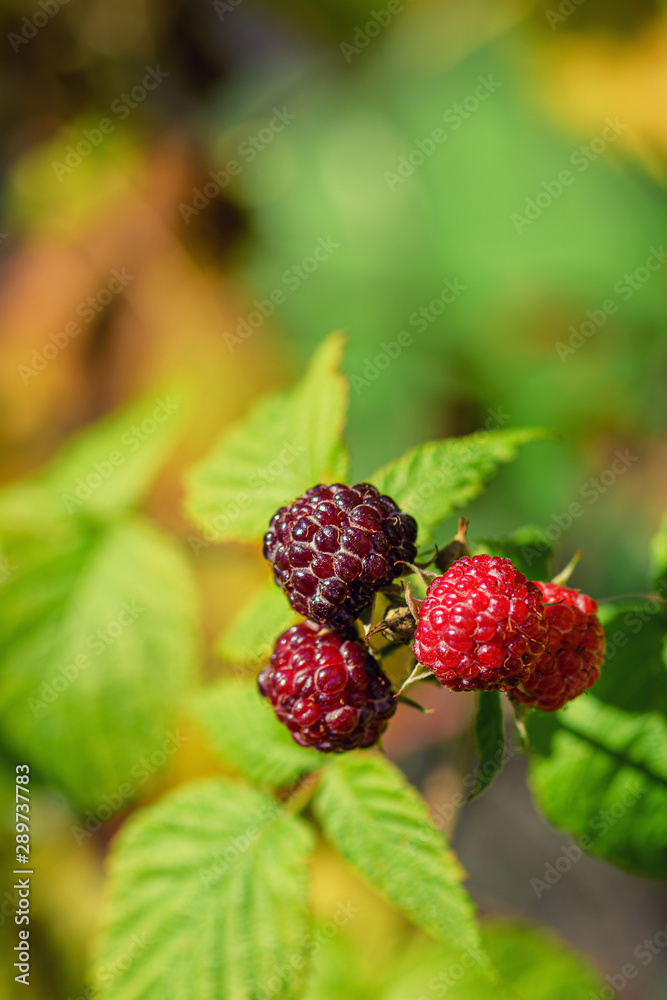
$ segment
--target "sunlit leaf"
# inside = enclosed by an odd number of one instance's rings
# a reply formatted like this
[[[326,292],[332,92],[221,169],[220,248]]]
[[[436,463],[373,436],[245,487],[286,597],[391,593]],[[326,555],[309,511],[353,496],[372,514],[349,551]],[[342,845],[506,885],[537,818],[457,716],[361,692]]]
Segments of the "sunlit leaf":
[[[319,482],[345,481],[348,474],[348,458],[341,441],[347,406],[347,382],[338,372],[343,349],[343,338],[333,333],[317,350],[304,377],[293,391],[262,399],[246,417],[226,431],[209,456],[190,472],[185,506],[188,516],[209,541],[259,541],[266,530],[271,517],[277,509]]]
[[[530,781],[540,807],[554,825],[576,836],[583,849],[622,867],[646,876],[667,877],[667,842],[664,834],[667,824],[667,722],[657,713],[634,714],[601,702],[589,693],[576,699],[565,709],[552,715],[531,712],[527,721],[532,753]]]
[[[447,849],[442,836],[431,823],[425,803],[394,766],[379,755],[352,753],[331,762],[324,771],[315,800],[315,811],[327,837],[346,859],[360,871],[418,926],[436,938],[445,941],[456,939],[461,950],[468,950],[483,968],[486,961],[482,951],[472,903],[462,886],[462,873],[457,861]]]
[[[293,611],[281,589],[272,580],[260,588],[241,609],[224,631],[218,643],[218,650],[223,659],[234,667],[236,673],[248,674],[269,659],[278,636],[298,620],[298,615]]]
[[[271,797],[219,779],[187,786],[135,816],[124,828],[113,848],[110,865],[108,899],[93,977],[103,1000],[255,1000],[267,996],[288,1000],[296,995],[306,968],[308,860],[313,835],[301,819],[284,814]]]
[[[432,532],[443,519],[475,498],[500,465],[514,459],[522,445],[545,437],[547,433],[537,428],[478,433],[465,437],[434,441],[414,447],[405,454],[377,470],[368,479],[383,493],[390,495],[403,510],[413,515],[419,522],[419,541],[425,545],[431,538]]]
[[[116,516],[131,507],[137,506],[143,499],[160,467],[164,462],[183,428],[187,408],[183,395],[171,391],[142,399],[86,428],[70,439],[38,479],[44,488],[57,499],[67,513],[103,517]]]
[[[244,683],[233,680],[224,680],[200,692],[197,696],[194,709],[196,715],[203,725],[211,744],[224,760],[244,775],[259,784],[275,788],[292,784],[301,776],[322,766],[327,760],[322,754],[300,747],[293,741],[287,728],[278,721],[272,709],[261,697],[254,683]]]
[[[117,809],[136,796],[150,773],[140,764],[145,755],[162,749],[162,761],[180,745],[181,738],[173,725],[198,657],[196,597],[186,562],[171,541],[143,520],[73,531],[58,538],[6,538],[6,555],[14,570],[0,591],[0,715],[6,741],[20,757],[29,760],[34,769],[62,788],[79,806],[103,806],[110,795]]]

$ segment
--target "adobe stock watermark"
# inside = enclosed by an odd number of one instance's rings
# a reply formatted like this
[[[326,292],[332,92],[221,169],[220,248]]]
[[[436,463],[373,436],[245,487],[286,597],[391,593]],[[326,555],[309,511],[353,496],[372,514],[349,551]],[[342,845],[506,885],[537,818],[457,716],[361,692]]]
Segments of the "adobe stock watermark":
[[[178,728],[176,732],[166,731],[162,743],[154,750],[143,757],[130,768],[128,780],[120,784],[115,792],[104,794],[95,810],[87,810],[83,817],[83,825],[78,823],[71,826],[70,830],[78,846],[95,833],[101,826],[124,806],[136,798],[138,790],[148,782],[184,744],[190,741],[191,737],[183,734]]]
[[[447,483],[456,475],[462,461],[466,460],[468,456],[474,455],[477,444],[484,440],[487,434],[504,426],[511,417],[510,413],[505,413],[501,406],[496,410],[488,409],[484,426],[466,438],[454,439],[454,448],[442,461],[430,477],[423,480],[403,497],[404,504],[418,520],[424,504],[428,504],[438,490],[445,488]]]
[[[112,961],[106,962],[95,970],[96,978],[104,989],[88,986],[83,993],[73,998],[69,996],[68,1000],[96,1000],[104,994],[120,973],[126,971],[135,959],[146,950],[148,943],[148,936],[144,933],[131,935],[127,949]]]
[[[595,834],[595,837],[585,833],[576,838],[573,844],[562,846],[560,855],[552,862],[548,862],[545,866],[542,878],[532,877],[529,882],[537,898],[541,899],[544,893],[560,882],[563,876],[568,873],[579,860],[584,856],[584,852],[591,852],[595,845],[595,838],[605,836],[649,790],[645,787],[634,790],[628,789],[608,808],[602,809],[591,818],[587,827]]]
[[[436,805],[430,804],[430,824],[432,828],[440,832],[446,831],[450,826],[456,814],[466,803],[476,785],[479,776],[490,777],[521,752],[520,748],[515,747],[504,741],[498,748],[494,755],[468,772],[462,779],[461,783],[464,791],[455,791],[446,802],[441,802]],[[415,830],[413,838],[426,842],[430,836],[423,830]],[[408,848],[413,855],[417,848],[412,841]]]
[[[545,16],[552,30],[556,29],[557,25],[566,21],[586,0],[561,0],[561,2],[556,10],[549,9],[545,12]]]
[[[606,664],[615,657],[619,650],[625,647],[628,643],[627,629],[634,635],[640,633],[645,625],[654,618],[656,614],[664,612],[667,608],[667,578],[660,581],[654,594],[644,599],[641,608],[637,607],[626,612],[622,619],[623,629],[619,628],[612,634],[607,633],[606,638],[605,660]]]
[[[372,40],[378,36],[391,22],[394,16],[404,10],[404,4],[398,0],[389,0],[386,7],[379,10],[371,10],[369,21],[362,26],[357,26],[354,31],[352,43],[342,42],[339,47],[348,65],[352,60],[353,56],[358,55],[366,49]]]
[[[231,837],[220,851],[211,858],[207,866],[199,870],[199,881],[203,887],[209,888],[230,871],[257,842],[267,828],[284,816],[286,806],[295,798],[303,794],[304,790],[312,787],[319,780],[313,775],[307,775],[298,785],[288,789],[279,789],[274,798],[262,805],[255,813],[251,821],[235,836]]]
[[[617,299],[607,298],[598,309],[585,311],[586,318],[577,328],[573,325],[569,327],[570,337],[566,343],[559,342],[554,346],[559,358],[563,363],[605,325],[609,317],[617,313],[621,305]],[[633,272],[624,274],[614,285],[613,289],[623,302],[627,302],[649,281],[653,274],[661,270],[667,260],[667,252],[661,243],[660,248],[651,247],[644,263]]]
[[[0,928],[3,927],[6,922],[7,918],[11,918],[12,922],[17,911],[16,906],[16,900],[15,896],[5,890],[0,903]]]
[[[625,988],[630,981],[636,979],[640,974],[641,969],[633,962],[625,963],[614,975],[604,974],[607,985],[598,991],[590,991],[586,1000],[614,1000]],[[650,938],[646,938],[634,948],[633,955],[643,967],[650,965],[654,958],[662,953],[667,947],[667,925],[664,929],[660,929]]]
[[[383,176],[391,192],[413,176],[414,172],[448,140],[450,134],[443,127],[436,127],[427,136],[415,140],[409,153],[398,158],[395,169],[385,171]],[[479,83],[472,93],[443,112],[442,119],[449,127],[449,132],[455,132],[473,115],[486,100],[502,86],[502,82],[494,79],[493,74],[484,77],[478,76]]]
[[[269,292],[266,298],[253,300],[252,304],[255,308],[245,317],[237,316],[237,323],[235,332],[226,331],[222,338],[231,354],[239,344],[244,343],[275,311],[276,307],[287,302],[287,292],[295,293],[324,262],[328,260],[341,245],[330,236],[327,238],[319,237],[311,253],[282,273],[280,285]]]
[[[17,568],[15,564],[11,563],[7,557],[3,555],[0,555],[0,587],[5,585],[12,577]]]
[[[282,109],[274,108],[272,117],[266,125],[240,142],[236,149],[236,158],[229,159],[222,169],[209,172],[210,180],[201,187],[193,187],[191,203],[179,203],[179,211],[185,223],[189,224],[193,216],[197,216],[224,190],[228,187],[234,177],[238,177],[241,173],[244,165],[252,162],[263,150],[267,148],[297,115],[288,111],[284,105]]]
[[[174,412],[179,409],[179,404],[168,398],[158,399],[151,414],[122,434],[119,441],[119,446],[102,459],[94,461],[89,471],[78,477],[72,485],[72,492],[61,493],[60,497],[67,513],[83,506],[104,483],[113,477],[116,470],[124,465],[128,457],[136,453],[141,447],[156,431],[160,425],[167,421]]]
[[[304,935],[300,948],[287,957],[280,966],[276,965],[259,989],[258,996],[261,1000],[270,1000],[277,996],[285,996],[285,987],[291,982],[293,971],[302,971],[326,941],[335,937],[342,927],[346,926],[361,910],[350,901],[338,901],[332,917]]]
[[[350,378],[351,385],[357,395],[365,388],[369,387],[390,364],[400,356],[405,348],[411,346],[414,342],[413,334],[403,329],[394,340],[380,343],[381,351],[372,358],[364,359],[361,375],[353,373]],[[410,314],[407,324],[414,327],[418,333],[423,333],[445,310],[447,306],[455,302],[468,287],[457,278],[444,280],[440,293],[426,304]]]
[[[221,21],[224,21],[225,15],[234,11],[244,0],[213,0],[213,8]]]
[[[220,533],[224,531],[239,517],[241,513],[283,475],[285,468],[291,465],[297,457],[304,453],[306,446],[305,437],[298,436],[289,441],[284,441],[277,451],[275,458],[265,466],[256,470],[249,476],[245,489],[239,490],[234,499],[223,505],[215,516],[203,522],[200,529],[201,536],[190,535],[188,540],[193,553],[197,555],[219,539]]]
[[[77,654],[68,662],[61,664],[48,681],[44,681],[39,688],[27,700],[29,708],[36,719],[40,719],[49,713],[58,697],[78,679],[81,673],[90,667],[92,662],[91,655],[82,652]],[[117,616],[103,626],[84,636],[80,643],[81,647],[89,650],[93,657],[97,657],[114,644],[117,640],[145,609],[132,600],[121,602]]]
[[[628,126],[617,117],[606,119],[600,135],[594,138],[588,143],[580,145],[570,156],[569,161],[572,167],[576,168],[577,173],[573,173],[570,169],[562,169],[556,178],[543,181],[539,192],[532,198],[526,198],[523,213],[513,213],[510,219],[517,233],[521,233],[541,217],[543,213],[573,185],[578,175],[584,172],[605,153],[608,148]]]
[[[414,998],[414,1000],[429,1000],[432,994],[438,997],[445,996],[449,989],[454,988],[459,985],[469,971],[480,967],[480,955],[469,947],[459,953],[459,959],[453,962],[444,970],[431,977],[427,985],[428,993]]]
[[[75,144],[67,144],[63,161],[53,160],[51,166],[58,180],[61,181],[72,173],[94,149],[102,144],[106,136],[114,132],[117,127],[117,122],[126,120],[164,80],[171,76],[169,72],[161,70],[159,64],[154,67],[146,66],[146,72],[142,80],[127,93],[123,93],[110,104],[110,111],[118,121],[108,117],[101,118],[95,127],[80,130],[82,138]]]
[[[271,632],[266,632],[258,642],[252,656],[247,658],[243,663],[235,662],[230,664],[231,672],[236,680],[242,681],[256,677],[260,667],[266,664],[270,658],[275,646],[275,629]],[[222,659],[226,660],[223,654]]]
[[[93,296],[88,296],[77,305],[75,313],[83,322],[81,323],[75,320],[69,321],[60,331],[49,333],[47,341],[40,350],[34,348],[30,365],[17,365],[17,371],[24,385],[28,384],[30,380],[46,369],[49,363],[68,347],[71,340],[79,336],[86,325],[96,318],[113,300],[118,295],[122,293],[128,285],[137,276],[129,273],[125,267],[120,270],[113,268],[109,282]]]
[[[20,22],[22,26],[20,34],[13,32],[8,33],[7,38],[11,47],[15,53],[18,53],[22,46],[28,44],[49,21],[57,15],[61,7],[67,4],[70,0],[38,0],[37,7],[40,8],[30,16],[24,16]]]
[[[608,468],[598,475],[587,480],[580,488],[579,494],[586,504],[576,501],[571,502],[565,511],[551,515],[550,522],[542,532],[542,538],[531,544],[521,547],[521,552],[528,565],[548,551],[572,525],[574,521],[583,517],[589,507],[593,505],[639,460],[638,456],[632,455],[629,449],[622,451],[618,448],[614,453],[614,459]]]

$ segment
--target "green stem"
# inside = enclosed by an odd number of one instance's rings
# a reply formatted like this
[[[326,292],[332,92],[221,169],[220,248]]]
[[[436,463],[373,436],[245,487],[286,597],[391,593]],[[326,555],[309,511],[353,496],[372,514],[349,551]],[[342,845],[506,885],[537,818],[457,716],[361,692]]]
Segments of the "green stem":
[[[284,811],[289,814],[296,815],[304,811],[309,804],[319,785],[321,777],[321,771],[316,771],[308,774],[298,782],[294,786],[288,799],[284,807]]]

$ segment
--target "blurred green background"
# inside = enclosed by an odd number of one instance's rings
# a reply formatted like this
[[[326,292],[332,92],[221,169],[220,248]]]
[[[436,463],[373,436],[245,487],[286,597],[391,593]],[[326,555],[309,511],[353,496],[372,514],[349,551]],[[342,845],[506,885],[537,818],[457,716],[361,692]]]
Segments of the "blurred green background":
[[[647,546],[665,506],[667,479],[667,230],[667,17],[660,3],[423,0],[387,3],[232,0],[162,3],[146,0],[46,0],[34,5],[2,0],[2,198],[0,224],[0,403],[3,482],[22,476],[46,460],[73,431],[174,376],[196,389],[189,429],[149,498],[150,512],[185,542],[193,533],[180,514],[183,470],[205,452],[217,433],[266,389],[291,383],[325,333],[341,327],[349,336],[346,369],[352,381],[349,439],[358,478],[415,442],[502,426],[548,426],[556,439],[530,447],[468,511],[472,536],[494,536],[534,523],[557,542],[557,568],[583,548],[576,584],[599,598],[646,590]],[[585,947],[606,971],[659,923],[657,898],[646,885],[590,860],[583,863],[557,901],[525,894],[526,842],[534,846],[533,868],[559,853],[560,840],[535,818],[520,788],[519,762],[489,796],[464,812],[459,847],[483,908],[548,922]],[[39,903],[43,950],[32,996],[64,998],[84,995],[83,963],[98,905],[101,862],[114,822],[80,848],[71,841],[69,805],[51,793],[42,803],[43,897]],[[263,573],[260,559],[233,548],[206,550],[193,561],[201,589],[207,636],[215,636]],[[418,735],[407,722],[391,751],[426,791],[448,786],[447,749],[434,732]],[[212,767],[198,746],[157,780],[165,785]],[[641,998],[665,985],[664,965],[657,961],[625,995]],[[501,864],[488,871],[488,817],[495,807],[508,813],[495,832]],[[519,816],[529,839],[517,848],[510,816]],[[110,285],[116,271],[126,276],[121,292]]]

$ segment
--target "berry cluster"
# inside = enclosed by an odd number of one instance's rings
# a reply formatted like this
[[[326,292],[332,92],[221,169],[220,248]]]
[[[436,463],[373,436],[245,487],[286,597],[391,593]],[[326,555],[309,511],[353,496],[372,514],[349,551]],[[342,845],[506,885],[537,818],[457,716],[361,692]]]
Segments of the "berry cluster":
[[[298,744],[329,753],[374,746],[397,708],[391,686],[379,663],[358,638],[351,622],[372,602],[373,596],[409,568],[416,556],[417,523],[390,499],[368,483],[317,485],[274,514],[264,540],[264,554],[292,607],[308,619],[279,636],[269,666],[259,675],[259,689]],[[461,520],[455,550],[449,547],[437,555],[435,564],[445,571],[433,578],[421,603],[406,596],[408,606],[397,605],[371,633],[381,630],[396,642],[411,642],[417,663],[428,668],[443,685],[455,691],[504,690],[516,703],[553,712],[591,686],[599,676],[604,653],[604,633],[597,616],[597,604],[591,598],[560,585],[531,582],[507,558],[466,554],[465,521]]]
[[[259,687],[297,743],[328,753],[375,745],[396,708],[390,682],[366,646],[358,640],[350,624],[372,600],[375,593],[403,573],[416,556],[417,523],[410,515],[402,513],[394,501],[366,482],[349,487],[339,484],[316,486],[274,514],[264,540],[264,555],[273,567],[276,583],[283,589],[292,607],[309,620],[280,635],[269,665],[260,675]]]

